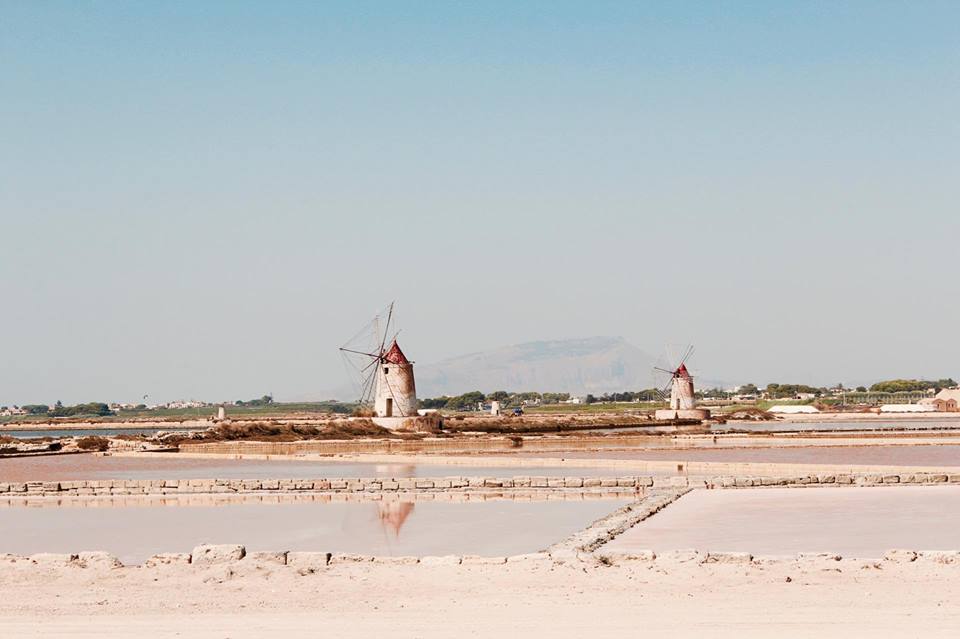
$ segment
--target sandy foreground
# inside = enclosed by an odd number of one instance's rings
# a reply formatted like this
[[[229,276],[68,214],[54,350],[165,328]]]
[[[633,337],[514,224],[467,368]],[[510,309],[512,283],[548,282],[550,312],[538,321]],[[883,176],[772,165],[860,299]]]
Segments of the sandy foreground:
[[[960,635],[960,566],[917,561],[907,564],[845,560],[827,565],[778,562],[761,565],[706,565],[633,561],[614,566],[558,565],[546,561],[504,565],[446,566],[359,564],[332,565],[304,576],[292,567],[244,561],[206,567],[170,565],[157,568],[48,568],[0,565],[1,637],[375,637],[528,636],[535,637],[632,636],[641,632],[658,637],[955,637]]]

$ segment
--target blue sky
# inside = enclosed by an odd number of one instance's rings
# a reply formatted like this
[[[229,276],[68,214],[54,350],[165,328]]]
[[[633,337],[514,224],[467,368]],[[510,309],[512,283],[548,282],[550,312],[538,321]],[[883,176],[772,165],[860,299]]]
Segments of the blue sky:
[[[0,2],[0,305],[0,404],[63,401],[246,397],[272,392],[280,398],[314,396],[344,383],[337,347],[391,298],[400,303],[405,352],[422,362],[521,341],[618,334],[656,354],[666,342],[695,342],[702,376],[733,381],[859,382],[892,376],[958,376],[955,287],[960,149],[960,5],[952,2],[739,3]]]

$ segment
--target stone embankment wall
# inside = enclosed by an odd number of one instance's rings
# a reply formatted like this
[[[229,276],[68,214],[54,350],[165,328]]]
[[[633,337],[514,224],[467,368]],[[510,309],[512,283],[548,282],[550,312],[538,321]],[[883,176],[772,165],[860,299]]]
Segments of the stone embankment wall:
[[[311,492],[340,493],[477,491],[526,489],[557,490],[575,490],[592,489],[597,491],[630,489],[638,491],[648,488],[677,488],[726,489],[795,486],[867,486],[960,484],[960,474],[935,473],[873,474],[830,474],[783,477],[733,476],[698,479],[681,476],[667,477],[636,476],[610,477],[505,477],[369,478],[347,479],[192,479],[92,480],[13,482],[0,483],[0,496],[88,496],[202,493],[206,494],[269,493],[302,493]]]
[[[650,442],[652,438],[663,439],[657,432],[673,434],[683,432],[682,427],[647,427],[644,434],[626,435],[561,437],[555,436],[476,437],[428,438],[416,440],[373,439],[339,440],[314,440],[291,442],[226,441],[222,442],[182,442],[179,449],[185,453],[219,454],[226,455],[272,455],[285,456],[311,454],[335,455],[341,454],[422,453],[465,453],[522,449],[526,451],[552,451],[628,447]]]
[[[264,551],[248,552],[242,544],[200,545],[190,553],[162,553],[148,558],[142,565],[125,567],[117,558],[104,551],[87,551],[76,553],[41,553],[29,556],[0,554],[0,570],[54,570],[89,569],[93,570],[150,569],[165,571],[178,567],[185,569],[238,568],[244,565],[294,570],[301,576],[336,570],[338,566],[363,564],[378,565],[440,567],[491,565],[529,566],[573,565],[577,567],[601,569],[607,566],[646,565],[651,567],[704,566],[730,566],[734,568],[788,564],[803,572],[821,572],[825,570],[880,568],[885,564],[943,567],[952,570],[960,570],[960,550],[918,550],[894,549],[886,551],[882,558],[844,558],[834,553],[802,553],[796,556],[757,556],[744,552],[700,552],[696,550],[676,550],[657,554],[651,550],[620,552],[573,552],[566,548],[509,556],[446,555],[442,556],[378,556],[302,551]]]
[[[83,509],[150,507],[164,506],[181,507],[205,507],[229,505],[313,504],[369,502],[373,503],[396,502],[422,503],[427,502],[466,503],[479,503],[493,501],[515,501],[519,502],[550,501],[576,502],[604,500],[633,501],[643,494],[634,489],[521,489],[502,490],[490,489],[471,491],[440,490],[436,491],[358,492],[291,492],[269,491],[238,493],[206,493],[97,495],[88,497],[14,494],[0,495],[0,507],[62,508]]]
[[[627,505],[594,522],[585,529],[551,546],[547,552],[556,560],[563,558],[570,560],[582,560],[581,554],[593,551],[641,521],[655,514],[691,490],[687,488],[678,490],[666,491],[646,496],[638,501]]]
[[[0,483],[0,496],[92,496],[156,494],[160,495],[202,493],[281,493],[330,492],[334,493],[479,491],[512,489],[589,489],[618,491],[639,489],[655,486],[654,477],[515,477],[505,478],[483,477],[444,477],[440,478],[396,478],[322,479],[270,479],[92,480],[19,482]]]

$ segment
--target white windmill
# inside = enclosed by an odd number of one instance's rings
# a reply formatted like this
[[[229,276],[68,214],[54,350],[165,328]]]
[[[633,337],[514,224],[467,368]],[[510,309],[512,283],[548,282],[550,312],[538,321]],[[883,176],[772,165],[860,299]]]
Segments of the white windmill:
[[[403,353],[397,341],[397,333],[390,333],[394,320],[394,305],[392,302],[383,313],[379,314],[362,330],[339,350],[359,392],[359,403],[361,407],[372,411],[374,421],[388,428],[397,429],[408,419],[417,417],[417,403],[413,364]]]
[[[707,409],[697,408],[694,386],[694,379],[687,368],[686,364],[694,350],[692,345],[686,348],[682,357],[670,368],[654,367],[655,376],[662,380],[666,379],[665,383],[657,383],[658,391],[664,401],[669,401],[669,408],[655,410],[655,418],[659,420],[693,419],[698,420],[709,419],[711,412]]]

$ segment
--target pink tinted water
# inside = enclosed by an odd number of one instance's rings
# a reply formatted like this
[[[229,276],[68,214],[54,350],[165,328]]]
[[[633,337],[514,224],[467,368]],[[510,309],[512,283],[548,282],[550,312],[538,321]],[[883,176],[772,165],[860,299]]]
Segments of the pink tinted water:
[[[248,550],[294,550],[375,555],[436,555],[453,554],[508,555],[539,551],[581,529],[627,502],[622,499],[598,499],[586,501],[517,501],[501,500],[469,503],[439,502],[254,503],[202,506],[150,505],[109,507],[42,507],[17,505],[0,508],[3,532],[0,538],[0,551],[24,555],[42,552],[78,552],[84,550],[105,550],[118,556],[124,563],[138,563],[154,554],[164,552],[188,552],[201,543],[243,543]]]
[[[87,454],[0,459],[0,481],[53,481],[93,479],[167,479],[220,478],[224,479],[261,478],[402,477],[485,476],[507,477],[519,475],[560,476],[568,475],[613,476],[624,474],[623,470],[607,468],[562,468],[484,467],[481,457],[474,466],[415,464],[365,463],[286,460],[275,461],[183,458],[174,454],[145,457],[107,457]]]
[[[787,555],[802,552],[833,552],[846,556],[863,558],[880,557],[887,549],[900,548],[930,550],[960,549],[960,486],[770,489],[693,491],[659,513],[635,526],[606,546],[610,550],[652,549],[658,551],[693,548],[703,551],[734,551],[758,554]]]
[[[528,456],[563,458],[568,459],[608,459],[652,461],[661,460],[677,461],[781,463],[800,464],[898,465],[903,466],[960,466],[960,444],[939,445],[828,446],[791,447],[777,448],[749,448],[745,447],[708,449],[574,451],[558,453],[532,453]]]

